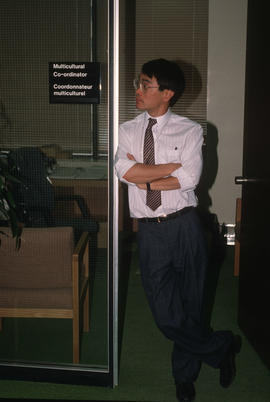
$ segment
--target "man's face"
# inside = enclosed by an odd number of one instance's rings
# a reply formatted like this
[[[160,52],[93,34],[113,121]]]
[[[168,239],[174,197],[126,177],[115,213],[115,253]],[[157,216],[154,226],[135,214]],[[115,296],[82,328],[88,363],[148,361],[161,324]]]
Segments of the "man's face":
[[[139,79],[140,87],[136,91],[136,108],[140,110],[146,110],[151,116],[156,117],[164,114],[168,110],[169,104],[169,100],[172,95],[168,97],[168,90],[160,91],[158,83],[154,76],[151,78],[144,74],[140,74]]]

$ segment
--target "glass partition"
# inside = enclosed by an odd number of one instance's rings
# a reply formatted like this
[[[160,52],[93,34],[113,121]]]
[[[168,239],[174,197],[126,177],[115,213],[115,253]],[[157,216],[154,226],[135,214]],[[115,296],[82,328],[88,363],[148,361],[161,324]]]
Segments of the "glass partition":
[[[31,377],[33,373],[41,378],[66,378],[69,372],[79,382],[97,378],[99,383],[112,383],[114,333],[112,304],[114,287],[112,270],[114,238],[112,201],[114,196],[112,175],[113,141],[109,137],[114,135],[113,86],[108,84],[114,80],[113,62],[114,58],[113,39],[115,11],[114,2],[109,0],[2,0],[0,17],[1,43],[0,145],[1,158],[20,181],[10,185],[17,205],[18,218],[23,227],[20,250],[16,250],[14,239],[1,234],[0,303],[0,371],[8,376]],[[0,231],[8,233],[7,223],[2,215]]]

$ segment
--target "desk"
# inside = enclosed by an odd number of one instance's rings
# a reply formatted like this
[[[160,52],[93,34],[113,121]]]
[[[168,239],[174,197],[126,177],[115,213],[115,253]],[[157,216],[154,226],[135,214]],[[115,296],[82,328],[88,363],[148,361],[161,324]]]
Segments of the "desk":
[[[55,189],[56,196],[67,195],[78,195],[83,197],[89,209],[91,216],[99,223],[98,244],[98,248],[106,248],[108,243],[108,198],[109,193],[107,176],[107,164],[95,162],[87,162],[83,164],[84,161],[72,161],[59,163],[50,175],[50,178]],[[125,185],[119,184],[119,231],[123,230],[129,223],[129,215],[127,197],[127,190]],[[63,217],[78,216],[80,212],[75,202],[71,206],[60,202],[56,213]]]

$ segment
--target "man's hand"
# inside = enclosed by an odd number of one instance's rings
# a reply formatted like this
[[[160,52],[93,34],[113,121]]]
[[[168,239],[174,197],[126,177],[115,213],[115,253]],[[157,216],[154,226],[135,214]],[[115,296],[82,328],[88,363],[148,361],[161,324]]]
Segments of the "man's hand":
[[[132,154],[128,153],[127,152],[127,156],[129,160],[136,161],[136,160]]]
[[[146,190],[147,190],[147,185],[145,184],[136,184],[136,185],[139,189]]]

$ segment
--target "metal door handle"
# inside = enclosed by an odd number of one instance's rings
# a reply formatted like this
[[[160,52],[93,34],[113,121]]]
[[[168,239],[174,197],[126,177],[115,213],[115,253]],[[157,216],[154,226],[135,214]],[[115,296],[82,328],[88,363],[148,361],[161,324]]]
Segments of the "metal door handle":
[[[235,184],[255,183],[270,183],[270,179],[266,178],[251,178],[240,176],[236,176],[235,179]]]

